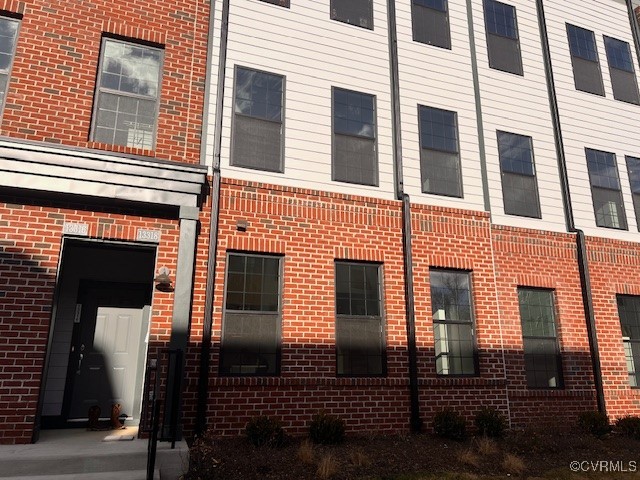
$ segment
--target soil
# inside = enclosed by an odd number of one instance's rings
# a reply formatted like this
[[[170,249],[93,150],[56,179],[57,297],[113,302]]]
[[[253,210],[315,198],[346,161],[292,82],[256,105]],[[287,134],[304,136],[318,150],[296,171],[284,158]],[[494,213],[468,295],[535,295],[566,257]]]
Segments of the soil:
[[[509,433],[503,439],[488,442],[481,438],[472,438],[458,442],[426,434],[414,435],[349,436],[342,444],[333,446],[312,445],[308,443],[305,456],[304,439],[287,439],[284,446],[277,448],[267,446],[255,447],[245,438],[217,439],[211,436],[197,448],[192,448],[192,469],[185,480],[210,479],[241,480],[266,479],[291,480],[330,478],[334,480],[369,479],[383,480],[404,479],[543,478],[549,479],[640,478],[638,473],[618,473],[640,471],[640,441],[614,434],[599,438],[586,434],[529,430]],[[578,467],[582,471],[572,474],[571,462],[581,462]]]

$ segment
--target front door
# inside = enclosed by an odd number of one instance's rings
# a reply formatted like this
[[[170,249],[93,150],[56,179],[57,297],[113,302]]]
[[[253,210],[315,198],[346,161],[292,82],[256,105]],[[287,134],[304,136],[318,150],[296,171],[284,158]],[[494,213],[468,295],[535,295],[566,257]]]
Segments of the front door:
[[[69,361],[67,399],[67,420],[87,419],[90,406],[99,406],[103,417],[109,418],[112,404],[120,403],[122,412],[130,418],[139,418],[143,368],[151,293],[148,286],[137,284],[85,281],[80,286]]]

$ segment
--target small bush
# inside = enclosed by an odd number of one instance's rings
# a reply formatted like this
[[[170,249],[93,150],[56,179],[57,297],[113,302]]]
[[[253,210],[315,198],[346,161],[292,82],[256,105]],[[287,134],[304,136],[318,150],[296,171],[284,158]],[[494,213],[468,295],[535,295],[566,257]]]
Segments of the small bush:
[[[615,426],[616,431],[622,435],[638,439],[640,440],[640,417],[634,416],[627,416],[620,418],[616,421]]]
[[[371,461],[364,451],[360,449],[356,449],[358,450],[352,451],[349,455],[349,459],[351,464],[357,467],[365,467],[370,465]]]
[[[317,444],[323,444],[327,445],[332,444],[339,444],[344,440],[345,430],[345,422],[340,418],[322,411],[313,416],[310,426],[310,436],[313,442]]]
[[[484,456],[494,455],[498,453],[499,449],[496,441],[489,437],[483,436],[476,439],[477,445],[477,449],[480,454]]]
[[[457,458],[458,462],[465,465],[475,468],[480,468],[480,457],[474,452],[470,449],[468,449],[458,453]]]
[[[583,432],[591,434],[599,438],[607,434],[611,431],[609,420],[606,414],[596,411],[582,412],[578,418],[578,426]]]
[[[315,454],[313,444],[306,438],[300,445],[297,452],[297,458],[304,464],[309,465],[314,462]]]
[[[335,475],[338,471],[338,464],[333,455],[329,453],[322,457],[318,465],[317,472],[317,476],[322,479],[328,479]]]
[[[265,416],[259,416],[251,419],[246,426],[245,432],[249,440],[253,445],[258,446],[267,445],[273,447],[279,447],[284,444],[285,436],[281,422],[276,418]]]
[[[457,412],[452,409],[448,408],[436,413],[434,420],[434,431],[438,436],[459,441],[464,439],[466,436],[466,420]]]
[[[495,438],[501,438],[504,434],[507,424],[505,417],[495,408],[491,407],[485,407],[479,411],[475,417],[475,425],[480,435]]]
[[[520,475],[524,472],[526,467],[524,462],[521,458],[516,455],[507,453],[504,458],[502,464],[503,470],[510,474]]]

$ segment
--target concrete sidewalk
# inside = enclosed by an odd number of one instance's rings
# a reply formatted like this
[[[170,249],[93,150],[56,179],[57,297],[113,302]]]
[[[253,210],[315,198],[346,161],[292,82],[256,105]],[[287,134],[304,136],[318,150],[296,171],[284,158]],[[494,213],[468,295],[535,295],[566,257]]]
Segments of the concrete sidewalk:
[[[56,480],[87,479],[104,480],[112,479],[127,480],[142,480],[146,478],[148,439],[137,439],[137,427],[127,427],[126,429],[114,431],[87,431],[83,429],[49,430],[42,431],[39,440],[36,444],[22,445],[0,445],[0,479],[26,480],[28,479],[41,480],[47,479]],[[188,449],[185,441],[176,442],[176,447],[173,451],[169,442],[158,442],[155,478],[162,480],[175,480],[186,471],[188,463]]]

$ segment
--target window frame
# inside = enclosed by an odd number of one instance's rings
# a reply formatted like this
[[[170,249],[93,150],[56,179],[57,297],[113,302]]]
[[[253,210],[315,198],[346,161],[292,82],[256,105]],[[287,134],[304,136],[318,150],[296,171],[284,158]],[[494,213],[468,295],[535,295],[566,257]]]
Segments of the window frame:
[[[462,158],[460,150],[460,132],[457,112],[436,107],[418,104],[418,140],[420,155],[420,172],[421,176],[420,183],[421,192],[425,194],[454,198],[464,198],[464,187],[462,169]],[[427,150],[440,153],[451,154],[455,153],[457,156],[458,178],[459,194],[445,193],[441,193],[433,191],[427,191],[424,186],[425,180],[422,169],[422,154],[423,150]],[[453,114],[456,137],[456,152],[452,152],[447,150],[428,148],[423,147],[422,143],[423,133],[422,117],[421,112],[428,109],[440,111]]]
[[[542,219],[539,191],[537,173],[535,162],[535,156],[533,148],[533,138],[530,136],[508,132],[501,130],[497,130],[498,157],[501,176],[501,182],[503,205],[504,211],[506,215],[510,215],[528,218]],[[509,176],[524,177],[532,178],[535,190],[536,211],[536,215],[529,215],[522,213],[516,213],[515,209],[507,208],[505,193],[505,183],[504,179]],[[507,171],[503,168],[502,156],[500,150],[500,141],[501,135],[506,135],[519,137],[528,139],[529,143],[530,159],[533,175],[529,175],[522,173]]]
[[[157,147],[157,134],[159,125],[160,115],[161,94],[164,72],[165,48],[161,45],[128,38],[123,38],[103,33],[101,40],[99,57],[95,88],[94,92],[93,107],[89,136],[89,140],[93,142],[120,147],[151,151],[155,151]],[[144,100],[150,100],[150,97],[111,89],[103,89],[101,83],[101,79],[104,63],[104,54],[106,50],[106,45],[109,41],[121,44],[130,45],[137,48],[143,48],[153,50],[159,52],[160,58],[158,69],[158,81],[157,92],[155,100],[154,124],[152,132],[152,144],[150,149],[142,147],[123,145],[115,143],[107,143],[96,140],[97,120],[99,109],[100,94],[104,93],[116,96]]]
[[[412,31],[412,41],[426,45],[428,45],[448,50],[452,50],[450,17],[449,14],[448,0],[443,0],[445,3],[445,9],[441,10],[432,6],[422,5],[418,3],[421,0],[411,0],[411,9]],[[426,42],[417,38],[416,31],[416,26],[418,22],[416,14],[417,9],[423,9],[426,11],[431,11],[444,13],[446,25],[447,35],[446,42],[442,44],[434,42]]]
[[[331,91],[331,181],[345,183],[352,185],[358,185],[375,187],[379,187],[380,178],[379,165],[378,133],[377,108],[377,96],[375,95],[336,86],[332,86]],[[372,98],[374,130],[373,143],[373,149],[374,155],[372,161],[373,161],[374,181],[371,183],[365,183],[346,180],[336,178],[335,164],[336,158],[336,135],[354,138],[367,139],[371,139],[365,136],[336,132],[336,121],[335,94],[337,90],[343,91],[347,94],[352,93]]]
[[[429,267],[429,293],[432,323],[433,327],[434,355],[433,358],[436,377],[445,378],[471,378],[480,376],[479,351],[477,333],[477,324],[475,312],[475,305],[473,291],[473,272],[469,270],[456,269],[436,267]],[[438,358],[436,344],[436,324],[449,325],[470,325],[473,351],[473,373],[438,373]],[[439,273],[461,275],[466,275],[469,288],[469,304],[470,320],[443,320],[435,318],[432,285],[432,277],[433,273]]]
[[[637,228],[640,232],[640,158],[626,155],[625,160],[627,167],[627,172],[629,179],[630,189],[633,203],[634,207],[634,211],[636,219]],[[633,181],[632,168],[631,162],[638,162],[634,169],[638,172],[638,177],[637,181]],[[637,183],[636,192],[634,189],[634,183]]]
[[[16,23],[17,25],[11,55],[11,60],[9,66],[6,71],[0,70],[0,75],[6,75],[7,80],[3,97],[0,100],[0,118],[4,113],[4,112],[12,78],[12,72],[15,61],[18,41],[19,41],[20,32],[22,25],[22,16],[17,16],[15,17],[4,14],[0,16],[0,20]]]
[[[640,93],[638,89],[638,86],[633,59],[633,55],[631,51],[629,43],[611,36],[603,35],[603,39],[612,88],[614,100],[622,101],[622,102],[635,105],[640,105]],[[610,58],[608,46],[608,40],[622,43],[626,45],[629,58],[629,64],[632,70],[628,70],[613,66]],[[620,94],[616,92],[616,84],[614,80],[614,71],[624,72],[630,75],[633,83],[635,97],[634,101],[628,100],[620,97]]]
[[[234,64],[234,79],[232,95],[232,109],[231,130],[230,147],[229,166],[262,172],[279,173],[284,173],[285,169],[285,131],[286,76],[259,69]],[[238,71],[239,69],[282,78],[281,111],[280,132],[280,149],[278,169],[269,169],[240,164],[236,163],[235,133],[237,132],[236,119],[237,115],[248,118],[255,119],[275,124],[278,122],[263,118],[235,112],[235,104],[236,100]]]
[[[616,301],[617,311],[620,323],[621,338],[622,340],[627,373],[628,377],[628,382],[629,388],[636,390],[640,390],[640,354],[638,360],[639,360],[638,364],[634,363],[636,359],[633,354],[633,347],[635,344],[640,351],[640,335],[638,338],[626,337],[623,331],[623,321],[620,313],[619,298],[629,298],[638,303],[638,307],[635,311],[640,311],[640,296],[636,295],[622,294],[616,294]],[[633,372],[630,371],[628,362],[627,361],[627,345],[629,345],[634,368]],[[635,385],[632,385],[631,378],[634,377]]]
[[[283,294],[284,288],[284,256],[275,254],[229,250],[226,252],[225,265],[225,270],[221,326],[219,358],[218,367],[218,374],[223,377],[276,377],[281,375],[282,347]],[[274,334],[276,338],[275,361],[275,371],[272,373],[260,373],[256,372],[242,373],[227,372],[223,368],[224,361],[223,360],[225,345],[227,342],[225,333],[229,320],[227,313],[235,314],[258,315],[272,315],[276,317],[276,330]],[[229,282],[228,278],[229,274],[230,256],[274,259],[278,261],[278,307],[276,311],[239,310],[227,309],[227,297]]]
[[[617,159],[615,153],[585,147],[585,157],[587,164],[587,169],[591,193],[593,209],[595,221],[597,227],[614,229],[615,230],[628,230],[628,223],[626,213],[626,209],[620,181],[620,177]],[[613,162],[615,169],[618,188],[616,189],[595,185],[593,181],[591,168],[589,166],[589,152],[602,153],[613,156]],[[620,208],[619,216],[620,226],[612,226],[601,224],[598,218],[595,192],[617,192]]]
[[[334,296],[335,306],[334,310],[335,318],[335,371],[337,377],[352,377],[356,378],[369,377],[374,377],[378,378],[387,376],[387,352],[386,329],[386,319],[384,301],[384,264],[377,262],[360,261],[352,260],[336,259],[334,262]],[[381,373],[364,373],[340,372],[339,365],[339,333],[338,323],[351,320],[375,320],[379,321],[380,336],[380,343],[379,347],[380,351]],[[355,266],[375,267],[377,272],[378,286],[378,300],[379,315],[360,315],[342,314],[338,313],[337,284],[337,273],[339,264],[350,267]]]
[[[346,19],[339,18],[337,14],[334,17],[334,1],[342,1],[340,0],[330,0],[329,5],[329,15],[330,19],[342,23],[349,25],[358,27],[367,30],[374,31],[374,7],[373,0],[363,0],[368,1],[370,8],[370,12],[371,26],[364,26],[359,24],[353,23]],[[351,0],[342,0],[345,1],[353,1]]]
[[[555,297],[555,290],[546,288],[534,287],[521,285],[517,287],[518,303],[522,339],[523,343],[523,353],[525,377],[528,389],[541,390],[560,390],[564,389],[564,380],[562,354],[558,324],[557,319],[558,315],[557,304]],[[528,339],[533,341],[540,340],[549,340],[553,339],[553,343],[555,352],[554,355],[557,381],[557,385],[553,386],[545,385],[546,386],[529,384],[529,378],[527,370],[526,353],[526,342]],[[553,337],[549,336],[527,335],[524,332],[525,328],[522,310],[523,305],[521,301],[520,291],[530,291],[545,292],[549,295],[551,302],[551,307],[552,319],[554,333]]]
[[[605,94],[601,64],[599,60],[598,46],[596,41],[595,32],[591,30],[569,23],[565,23],[566,29],[568,46],[571,59],[573,78],[574,76],[574,86],[577,91],[588,93],[603,97],[607,96]],[[576,63],[573,59],[578,59],[582,61],[594,63],[597,68],[599,79],[599,90],[598,92],[587,90],[583,88],[578,88],[578,76],[576,76]],[[595,56],[595,60],[574,53],[572,45],[570,29],[573,28],[590,33],[593,40],[593,49]]]
[[[496,0],[483,0],[483,9],[485,24],[485,30],[487,45],[487,54],[489,67],[492,69],[520,76],[524,76],[522,56],[516,6]],[[489,23],[487,16],[487,6],[490,4],[497,4],[512,8],[514,27],[516,35],[515,38],[495,32],[490,32]],[[518,64],[516,70],[510,70],[506,68],[502,68],[496,65],[496,61],[494,57],[498,53],[494,52],[492,56],[492,43],[491,39],[495,37],[496,38],[508,40],[514,43],[518,56]]]

